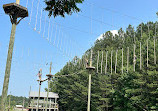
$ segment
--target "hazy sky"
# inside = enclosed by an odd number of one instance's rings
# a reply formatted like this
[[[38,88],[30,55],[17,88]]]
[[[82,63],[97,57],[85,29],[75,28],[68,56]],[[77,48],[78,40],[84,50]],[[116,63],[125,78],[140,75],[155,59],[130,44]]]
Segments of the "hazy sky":
[[[156,14],[158,1],[156,0],[86,0],[83,4],[79,5],[82,11],[78,14],[73,14],[64,18],[59,17],[55,18],[48,18],[46,12],[41,11],[44,6],[43,0],[40,0],[38,8],[38,0],[28,0],[28,5],[26,6],[27,0],[21,0],[20,4],[26,7],[27,6],[29,11],[29,17],[21,21],[17,28],[15,38],[15,44],[13,56],[12,66],[9,87],[9,92],[14,95],[20,96],[24,96],[28,97],[29,89],[31,85],[33,91],[38,91],[37,73],[40,68],[44,69],[43,70],[43,78],[47,78],[45,76],[49,71],[49,64],[45,65],[48,63],[53,62],[53,66],[52,73],[54,74],[60,70],[64,65],[76,55],[81,57],[84,52],[93,45],[94,41],[103,33],[110,30],[117,30],[122,26],[124,30],[129,24],[136,26],[142,22],[153,21],[157,20]],[[2,5],[12,2],[15,2],[15,0],[0,0],[0,6],[1,4],[0,13],[0,22],[1,20],[0,29],[0,86],[0,95],[2,91],[4,77],[7,54],[10,34],[11,30],[11,24],[8,15],[5,15],[3,9]],[[44,88],[48,86],[45,82],[42,86],[42,91],[44,91]],[[36,30],[33,29],[36,27]]]

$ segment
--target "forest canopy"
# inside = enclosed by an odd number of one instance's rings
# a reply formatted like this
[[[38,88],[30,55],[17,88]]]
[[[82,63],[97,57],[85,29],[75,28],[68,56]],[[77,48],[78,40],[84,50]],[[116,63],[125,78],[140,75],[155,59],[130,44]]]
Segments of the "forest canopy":
[[[51,86],[51,91],[59,93],[60,97],[58,101],[60,106],[60,111],[86,111],[87,107],[88,81],[88,77],[89,73],[85,68],[85,58],[88,59],[90,58],[90,50],[93,49],[93,66],[97,68],[92,75],[91,103],[91,111],[128,111],[135,111],[152,110],[156,111],[158,108],[157,100],[158,101],[158,65],[158,43],[157,39],[158,33],[157,22],[140,23],[135,30],[132,25],[129,25],[125,31],[121,28],[118,32],[118,35],[114,35],[109,31],[104,33],[102,39],[96,41],[93,47],[92,47],[86,51],[82,58],[76,57],[71,61],[66,64],[56,75],[64,75],[77,73],[76,75],[54,78],[52,79]],[[142,26],[142,31],[140,30]]]

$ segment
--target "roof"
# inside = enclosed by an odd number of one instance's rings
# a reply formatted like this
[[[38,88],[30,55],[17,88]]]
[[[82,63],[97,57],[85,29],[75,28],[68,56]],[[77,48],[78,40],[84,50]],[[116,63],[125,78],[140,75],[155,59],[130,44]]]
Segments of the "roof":
[[[49,94],[48,98],[59,98],[58,94],[53,92],[49,92]],[[33,92],[31,91],[29,95],[29,97],[38,97],[38,92]],[[40,92],[40,97],[45,97],[46,99],[47,95],[47,92]]]
[[[24,106],[20,105],[16,105],[17,108],[22,108]]]

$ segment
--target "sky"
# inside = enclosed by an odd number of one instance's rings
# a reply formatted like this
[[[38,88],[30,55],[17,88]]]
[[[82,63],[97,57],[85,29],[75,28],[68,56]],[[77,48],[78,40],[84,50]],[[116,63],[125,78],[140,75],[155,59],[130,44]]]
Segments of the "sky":
[[[59,71],[67,62],[72,60],[74,56],[82,57],[85,51],[91,47],[94,43],[97,38],[103,33],[110,30],[119,30],[121,27],[125,30],[129,23],[135,27],[142,22],[155,21],[157,20],[156,13],[158,10],[157,6],[158,2],[157,0],[85,0],[83,4],[78,5],[82,11],[77,14],[73,14],[64,18],[60,17],[52,18],[54,17],[49,18],[47,15],[48,13],[42,10],[45,6],[43,0],[22,0],[20,2],[21,6],[27,7],[29,12],[29,16],[23,20],[17,25],[12,63],[9,85],[9,89],[8,93],[17,96],[23,96],[28,97],[29,91],[31,86],[31,91],[38,91],[37,73],[40,68],[42,68],[42,78],[45,79],[46,77],[45,75],[49,73],[49,63],[52,62],[52,75]],[[15,2],[15,0],[0,0],[0,22],[1,20],[0,29],[0,92],[0,96],[2,91],[8,49],[11,29],[12,26],[8,15],[5,14],[3,10],[3,4]],[[48,86],[46,82],[42,84],[41,90],[44,91],[44,88]],[[38,1],[40,2],[38,6]]]

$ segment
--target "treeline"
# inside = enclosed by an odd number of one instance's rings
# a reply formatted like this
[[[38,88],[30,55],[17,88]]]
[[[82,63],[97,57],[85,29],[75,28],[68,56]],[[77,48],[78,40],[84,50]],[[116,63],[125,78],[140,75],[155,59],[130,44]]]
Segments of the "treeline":
[[[21,97],[10,95],[7,96],[7,101],[6,108],[8,108],[9,104],[9,98],[10,100],[10,104],[11,108],[13,108],[17,105],[23,105],[23,99],[24,101],[24,106],[27,107],[28,105],[29,99],[25,97],[19,96]],[[1,100],[1,95],[0,97],[0,102]]]
[[[158,110],[158,40],[157,42],[158,30],[157,23],[149,22],[147,23],[141,23],[134,31],[134,27],[130,25],[127,27],[126,31],[123,31],[122,28],[118,31],[118,35],[114,35],[109,31],[103,34],[103,39],[96,41],[94,45],[91,49],[87,50],[81,59],[76,57],[70,62],[65,65],[61,71],[55,75],[65,75],[75,73],[79,73],[71,76],[54,78],[51,83],[51,91],[59,93],[60,97],[58,101],[60,109],[60,111],[87,111],[88,79],[88,72],[85,68],[85,59],[90,59],[90,53],[92,48],[93,52],[93,65],[96,69],[92,75],[91,103],[91,111],[148,111],[152,110],[154,111]]]

